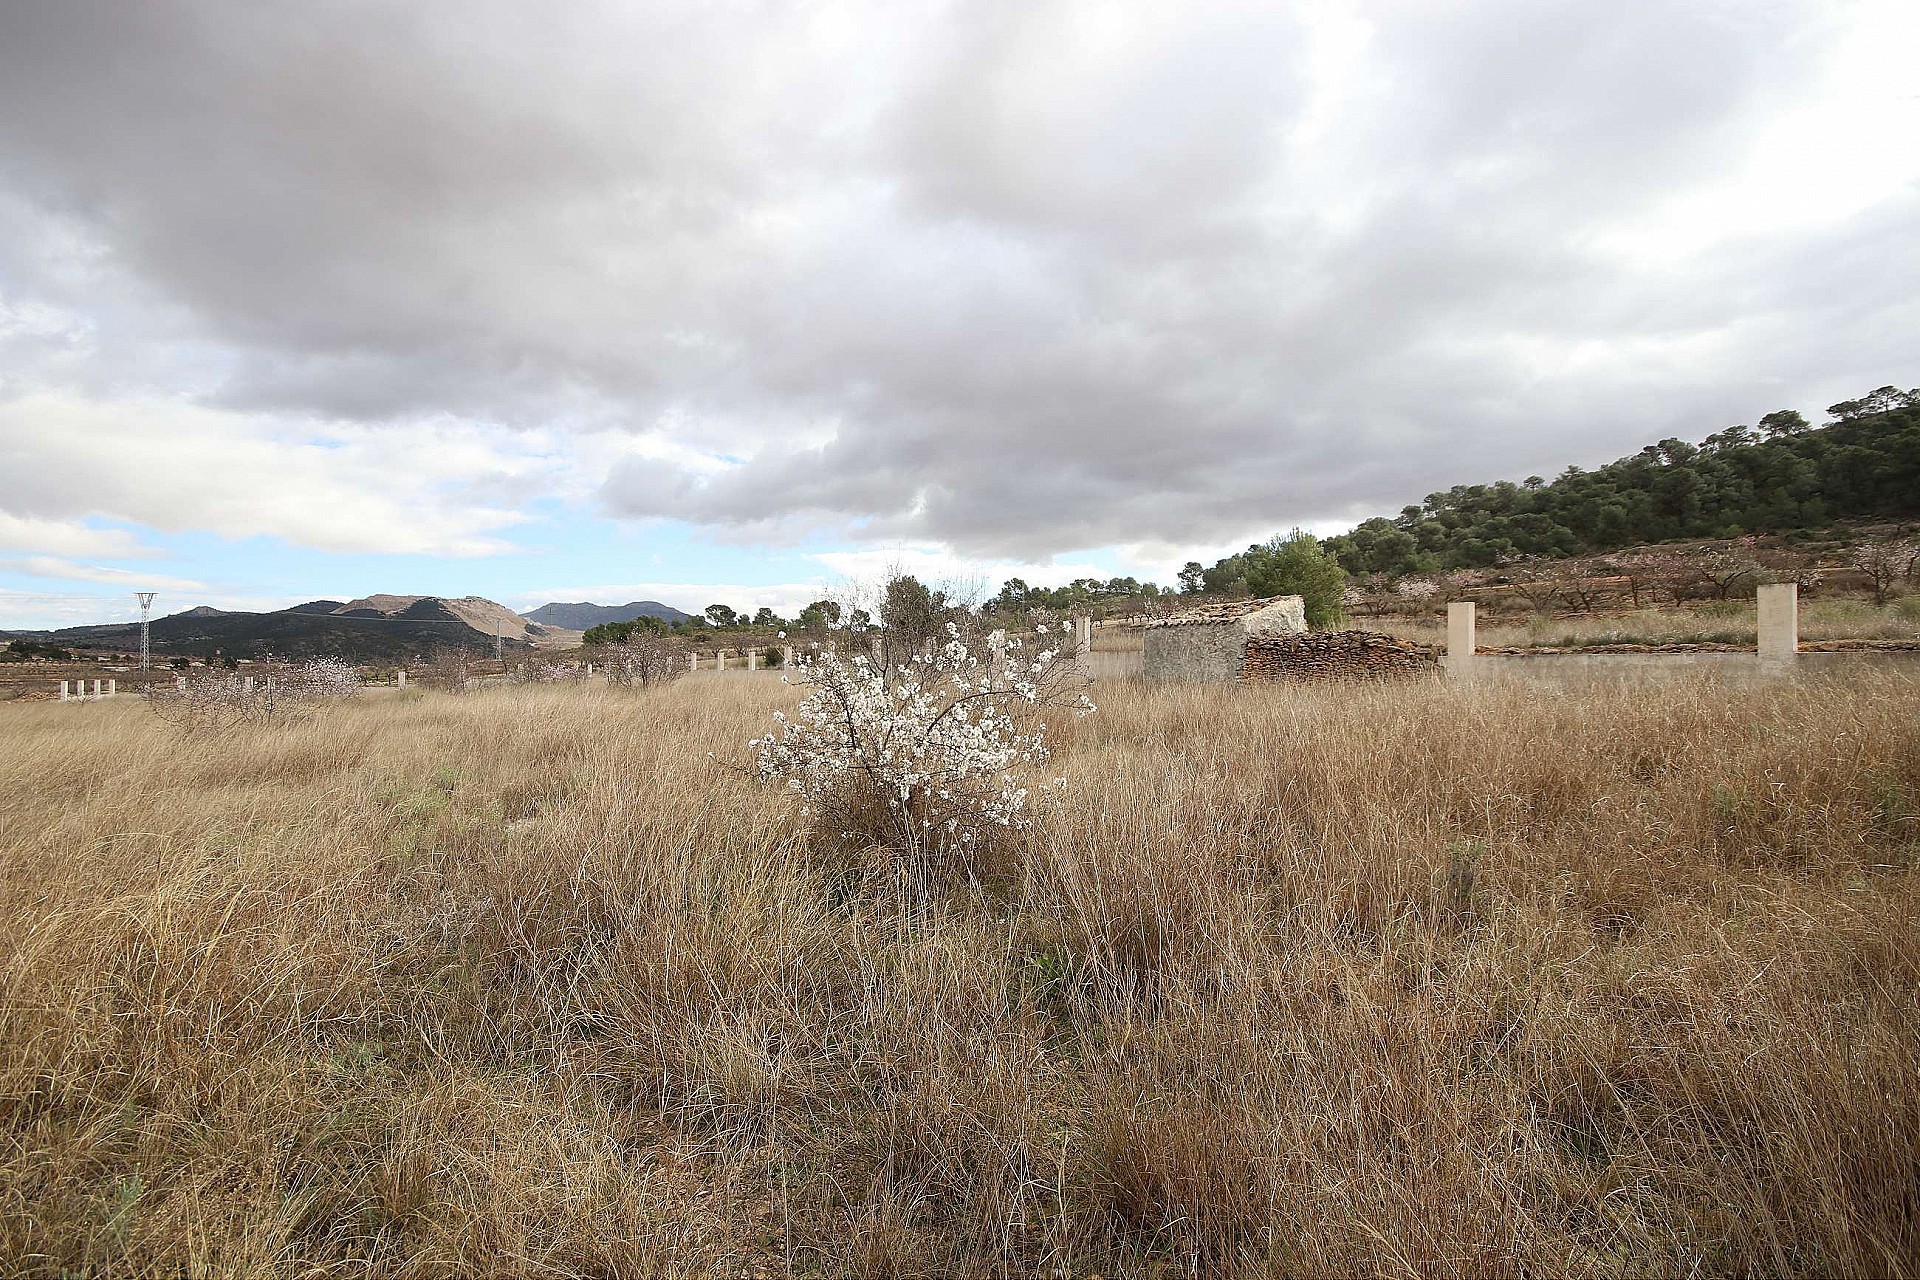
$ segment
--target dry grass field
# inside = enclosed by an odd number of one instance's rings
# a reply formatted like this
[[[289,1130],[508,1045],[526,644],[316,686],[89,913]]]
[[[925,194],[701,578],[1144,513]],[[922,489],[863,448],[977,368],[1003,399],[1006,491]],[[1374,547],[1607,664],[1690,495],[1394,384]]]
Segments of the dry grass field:
[[[1920,1274],[1920,686],[1891,680],[1741,693],[1682,683],[1548,700],[1520,689],[1099,689],[1100,713],[1059,732],[1065,799],[978,881],[915,899],[883,869],[813,853],[769,791],[727,767],[790,693],[768,680],[707,678],[644,694],[575,687],[367,698],[291,725],[185,740],[136,705],[0,707],[0,1270],[28,1276],[1671,1276]]]

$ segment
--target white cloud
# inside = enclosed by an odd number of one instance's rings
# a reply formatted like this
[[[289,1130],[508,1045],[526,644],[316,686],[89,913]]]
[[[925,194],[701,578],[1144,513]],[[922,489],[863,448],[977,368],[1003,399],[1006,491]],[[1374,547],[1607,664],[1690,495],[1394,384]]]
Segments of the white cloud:
[[[531,503],[553,496],[638,519],[683,518],[731,540],[933,546],[958,561],[1073,573],[1050,558],[1094,546],[1202,547],[1397,507],[1446,484],[1604,460],[1666,434],[1698,434],[1788,404],[1809,409],[1912,374],[1920,321],[1920,110],[1907,73],[1920,32],[1911,0],[1389,2],[960,5],[866,0],[684,10],[592,0],[545,8],[488,0],[381,7],[308,0],[297,24],[256,3],[6,5],[0,23],[0,506],[24,552],[97,559],[88,516],[239,537],[268,534],[331,551],[477,556],[504,550]]]
[[[75,521],[22,517],[0,510],[0,551],[41,552],[56,555],[82,555],[108,557],[134,557],[152,553],[133,534],[121,529],[89,527]]]
[[[0,572],[59,580],[89,582],[123,586],[129,591],[149,590],[154,591],[202,592],[209,590],[206,583],[140,570],[128,570],[105,566],[86,564],[49,556],[32,556],[21,558],[0,558]]]
[[[231,537],[274,536],[323,550],[473,556],[499,552],[510,546],[498,533],[524,520],[517,503],[540,491],[556,466],[542,453],[542,439],[454,422],[416,423],[376,430],[350,423],[292,423],[179,401],[100,402],[50,390],[0,403],[0,505],[9,529],[69,528],[87,515],[127,519],[167,532],[202,530]]]
[[[936,543],[904,544],[815,553],[809,557],[826,566],[836,578],[849,583],[870,586],[881,582],[896,572],[909,574],[931,585],[946,585],[960,589],[963,594],[982,592],[991,596],[1006,579],[1018,577],[1035,586],[1054,587],[1085,577],[1105,579],[1116,575],[1091,563],[1042,561],[964,557]]]

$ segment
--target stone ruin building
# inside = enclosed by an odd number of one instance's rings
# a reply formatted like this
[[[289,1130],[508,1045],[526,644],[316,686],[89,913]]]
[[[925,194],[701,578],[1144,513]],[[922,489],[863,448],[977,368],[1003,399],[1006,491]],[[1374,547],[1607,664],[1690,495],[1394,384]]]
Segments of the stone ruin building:
[[[1359,631],[1308,632],[1301,596],[1281,596],[1264,599],[1227,602],[1148,622],[1144,635],[1144,677],[1151,682],[1271,682],[1406,677],[1440,672],[1438,649],[1390,636]]]
[[[1144,678],[1150,682],[1228,682],[1240,679],[1249,638],[1258,635],[1299,635],[1307,632],[1303,600],[1298,594],[1222,603],[1151,621],[1144,631]]]

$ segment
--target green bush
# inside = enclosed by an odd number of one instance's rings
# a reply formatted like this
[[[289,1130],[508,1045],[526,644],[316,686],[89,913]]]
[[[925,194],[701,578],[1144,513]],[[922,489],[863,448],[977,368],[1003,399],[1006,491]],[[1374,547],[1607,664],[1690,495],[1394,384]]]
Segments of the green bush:
[[[1346,622],[1342,596],[1348,575],[1313,535],[1296,528],[1285,536],[1274,538],[1243,553],[1245,588],[1255,596],[1301,595],[1308,625],[1316,629],[1326,629]]]
[[[636,632],[658,634],[664,634],[672,629],[664,619],[648,615],[643,615],[631,620],[600,624],[586,630],[583,635],[583,645],[592,646],[623,644],[632,638]]]

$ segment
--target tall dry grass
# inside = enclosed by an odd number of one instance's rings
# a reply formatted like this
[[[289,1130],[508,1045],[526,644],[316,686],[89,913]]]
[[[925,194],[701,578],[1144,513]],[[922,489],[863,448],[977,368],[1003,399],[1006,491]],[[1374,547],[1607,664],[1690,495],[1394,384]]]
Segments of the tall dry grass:
[[[274,1275],[1869,1275],[1920,1272],[1920,885],[1920,686],[1883,680],[1731,692],[1679,684],[1567,698],[1496,689],[1102,689],[1102,714],[1060,731],[1068,799],[994,877],[930,902],[812,853],[780,817],[776,797],[706,758],[737,758],[785,693],[772,681],[710,678],[643,695],[571,687],[367,699],[304,723],[185,741],[134,706],[0,708],[0,1255],[13,1275]]]

